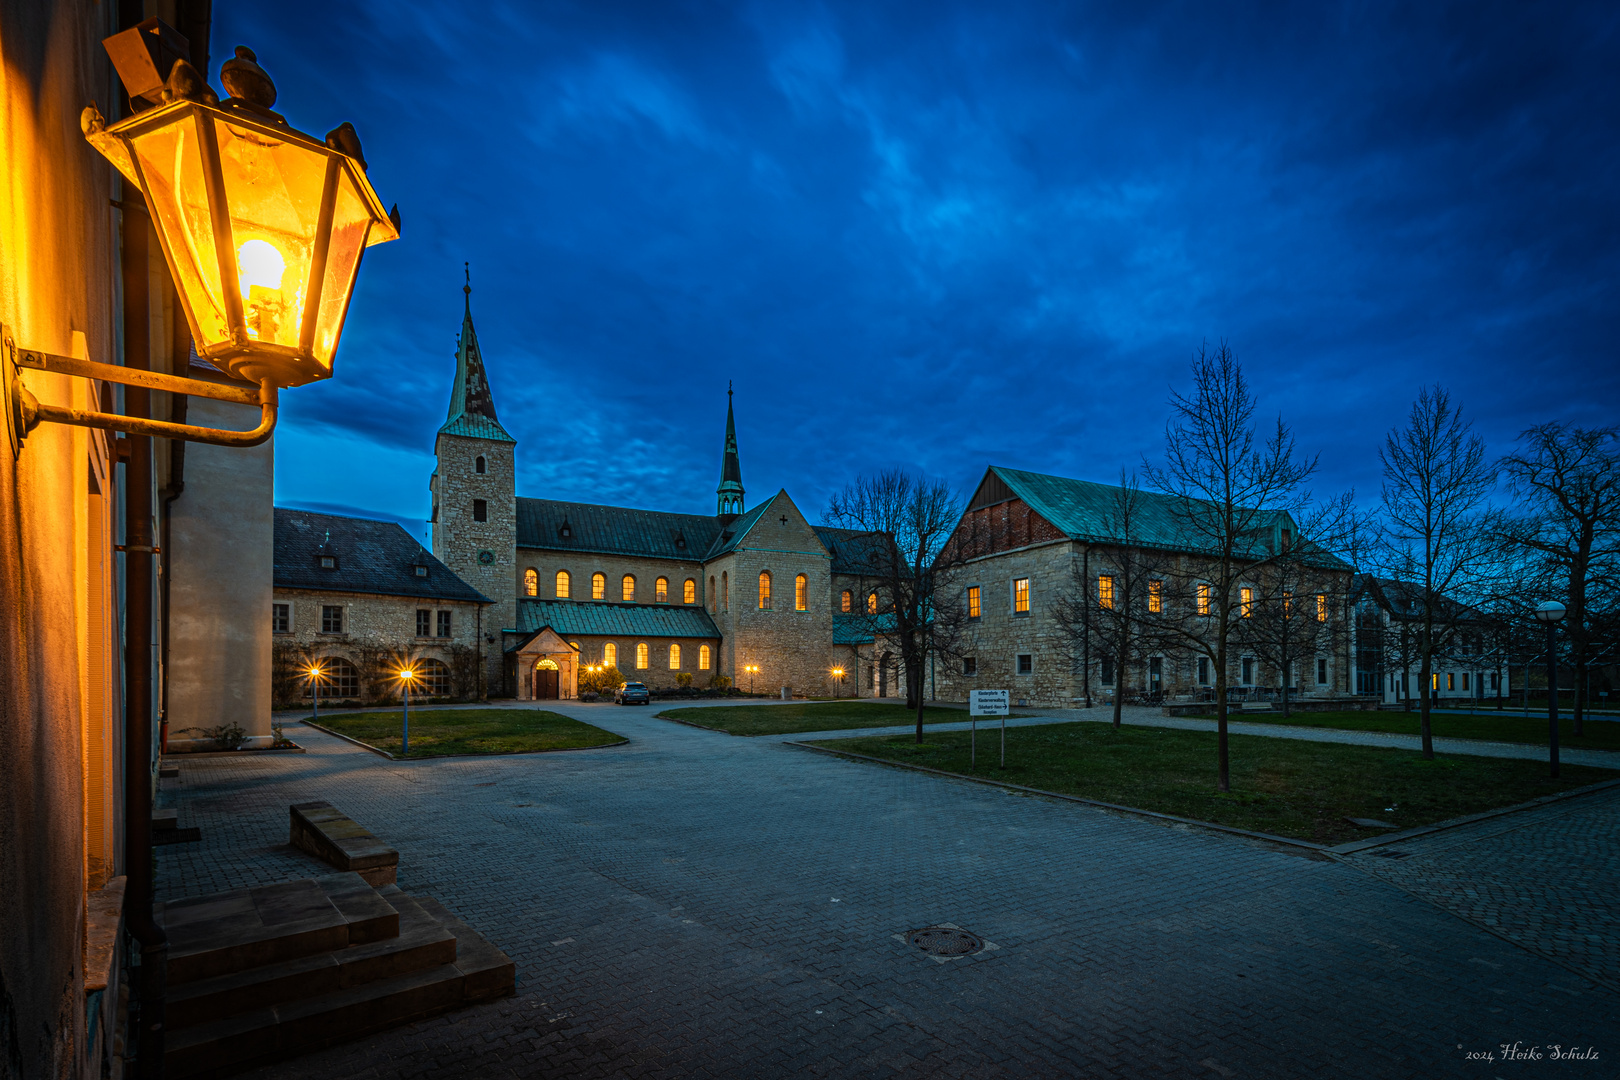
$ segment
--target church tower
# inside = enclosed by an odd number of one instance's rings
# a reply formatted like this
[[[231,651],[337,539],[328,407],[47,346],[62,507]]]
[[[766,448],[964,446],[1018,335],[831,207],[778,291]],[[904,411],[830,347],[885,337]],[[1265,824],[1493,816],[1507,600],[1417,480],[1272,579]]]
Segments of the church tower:
[[[465,307],[447,420],[438,430],[435,446],[436,468],[431,480],[433,554],[457,575],[496,603],[483,609],[481,648],[485,673],[485,694],[504,694],[503,678],[502,629],[516,628],[516,550],[515,439],[499,424],[470,311],[470,276],[464,288]]]
[[[739,515],[744,512],[744,490],[741,479],[740,464],[732,403],[732,390],[728,383],[728,406],[721,481],[717,489],[717,515],[722,517]]]

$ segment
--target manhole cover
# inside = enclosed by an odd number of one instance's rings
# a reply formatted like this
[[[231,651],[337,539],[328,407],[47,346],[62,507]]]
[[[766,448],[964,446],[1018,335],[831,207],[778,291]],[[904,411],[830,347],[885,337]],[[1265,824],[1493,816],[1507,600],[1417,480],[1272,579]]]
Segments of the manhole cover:
[[[908,936],[909,943],[931,956],[948,957],[962,956],[978,952],[985,945],[978,937],[966,931],[952,927],[930,927],[911,932]]]

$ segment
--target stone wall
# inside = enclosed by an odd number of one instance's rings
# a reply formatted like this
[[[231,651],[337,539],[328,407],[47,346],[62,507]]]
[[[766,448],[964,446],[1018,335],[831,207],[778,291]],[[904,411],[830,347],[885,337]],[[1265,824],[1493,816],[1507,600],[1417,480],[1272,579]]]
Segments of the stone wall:
[[[616,666],[626,681],[640,681],[655,689],[674,689],[678,684],[676,676],[682,672],[692,675],[692,686],[706,688],[717,673],[721,642],[717,639],[690,638],[682,637],[636,638],[601,635],[569,635],[567,641],[579,647],[581,665],[598,665],[604,663],[605,646],[610,642],[618,648]],[[636,665],[636,646],[642,643],[649,645],[648,667],[640,670]],[[669,648],[672,644],[681,647],[680,666],[672,669],[669,662]],[[710,652],[709,669],[699,667],[701,649],[706,646]]]
[[[622,602],[622,580],[626,573],[635,577],[635,603],[654,604],[656,579],[661,576],[668,579],[668,605],[681,607],[685,580],[692,579],[696,587],[696,600],[692,606],[703,606],[706,594],[704,567],[698,561],[668,560],[618,555],[550,551],[524,548],[517,551],[514,580],[517,597],[524,597],[524,571],[533,567],[538,575],[538,599],[557,599],[556,576],[559,570],[570,574],[570,600],[592,600],[592,575],[599,572],[605,576],[605,599],[611,602]]]
[[[491,652],[498,670],[501,660],[500,646],[487,643],[480,634],[479,604],[462,601],[277,588],[271,602],[290,605],[290,632],[275,634],[275,698],[278,708],[295,707],[309,700],[301,674],[314,660],[342,655],[359,669],[361,685],[358,701],[396,701],[401,694],[395,673],[409,661],[425,658],[439,659],[451,668],[453,700],[472,700],[479,697],[474,675],[481,656],[487,672]],[[436,631],[438,611],[452,612],[450,638],[415,636],[417,610],[433,611],[432,624]],[[327,605],[344,607],[344,632],[337,634],[321,632],[323,608]],[[488,631],[486,607],[483,629]],[[330,692],[323,689],[323,702]]]
[[[486,640],[485,669],[489,695],[500,696],[511,691],[504,687],[503,660],[498,647],[501,630],[516,627],[516,591],[513,587],[516,562],[516,503],[514,469],[515,443],[439,434],[436,444],[437,467],[431,485],[433,497],[432,552],[442,563],[493,602],[484,612]],[[474,521],[474,501],[484,499],[487,505],[487,522]],[[486,473],[478,473],[475,466],[478,455],[486,459]]]

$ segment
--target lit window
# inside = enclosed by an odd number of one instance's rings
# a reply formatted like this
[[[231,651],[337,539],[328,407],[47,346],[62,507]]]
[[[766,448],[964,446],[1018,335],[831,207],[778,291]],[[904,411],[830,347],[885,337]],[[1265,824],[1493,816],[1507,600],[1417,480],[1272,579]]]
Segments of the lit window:
[[[1033,659],[1031,654],[1017,654],[1017,674],[1022,675],[1030,675],[1034,672],[1032,663]]]
[[[655,581],[655,601],[661,603],[667,602],[668,596],[668,579],[663,577],[658,577]]]
[[[635,579],[633,575],[626,575],[622,578],[621,587],[621,597],[624,602],[633,602],[635,598]]]
[[[669,670],[679,670],[681,666],[681,646],[677,643],[672,643],[669,647]]]
[[[416,609],[416,637],[431,637],[432,623],[432,611],[425,609]]]
[[[1210,615],[1210,586],[1206,584],[1198,584],[1196,588],[1196,607],[1198,615]]]
[[[1291,591],[1284,591],[1283,596],[1283,617],[1287,619],[1292,617],[1292,601],[1293,599]]]
[[[440,638],[448,638],[452,636],[452,612],[446,611],[437,611],[437,617],[436,636]]]
[[[1318,622],[1326,622],[1328,613],[1327,594],[1323,593],[1319,593],[1316,597],[1316,618]]]
[[[1454,691],[1456,688],[1456,677],[1454,673],[1447,673],[1446,678],[1446,691]]]
[[[570,598],[571,580],[568,571],[558,571],[555,578],[555,594],[557,598]]]
[[[343,606],[327,605],[322,607],[322,633],[343,633]]]
[[[605,575],[599,572],[593,574],[591,581],[592,595],[593,600],[605,600]]]
[[[876,614],[878,611],[878,599],[876,591],[869,593],[867,604],[867,610],[869,614]]]
[[[609,642],[604,645],[603,650],[603,662],[604,666],[616,667],[617,657],[617,648],[615,643]]]
[[[1111,576],[1101,575],[1098,579],[1098,596],[1099,604],[1102,608],[1109,609],[1114,608],[1114,581]],[[1018,610],[1027,610],[1027,608],[1021,608]]]
[[[273,604],[272,625],[274,634],[285,634],[290,633],[290,605],[283,603]]]
[[[486,458],[481,455],[476,457],[475,464],[475,472],[479,474],[486,474]]]
[[[843,590],[841,596],[841,611],[845,613],[851,613],[853,610],[853,598],[852,591],[848,590]]]
[[[769,571],[764,571],[759,576],[759,591],[758,606],[760,610],[770,609],[772,605],[771,592],[771,577]]]
[[[1241,587],[1240,592],[1240,611],[1241,617],[1246,618],[1252,617],[1254,605],[1254,591],[1252,587]]]
[[[699,663],[698,665],[700,670],[708,670],[710,667],[710,660],[711,654],[709,645],[701,645],[699,652]]]
[[[1013,581],[1014,606],[1015,614],[1027,615],[1030,610],[1030,591],[1028,578],[1020,578]]]
[[[487,501],[480,499],[473,500],[473,518],[475,522],[484,522],[488,521]]]
[[[1440,673],[1432,673],[1431,678],[1431,689],[1438,692],[1439,688]]]
[[[795,577],[795,611],[807,611],[807,576],[802,574]]]
[[[524,571],[524,589],[525,595],[532,597],[538,597],[538,572],[533,568],[529,568]]]
[[[696,602],[696,584],[695,579],[686,579],[684,583],[683,592],[683,602],[687,604],[692,604]]]
[[[1163,582],[1155,580],[1148,583],[1148,608],[1150,613],[1163,613]]]
[[[649,659],[650,651],[647,643],[638,643],[636,647],[636,669],[647,669],[649,666]]]

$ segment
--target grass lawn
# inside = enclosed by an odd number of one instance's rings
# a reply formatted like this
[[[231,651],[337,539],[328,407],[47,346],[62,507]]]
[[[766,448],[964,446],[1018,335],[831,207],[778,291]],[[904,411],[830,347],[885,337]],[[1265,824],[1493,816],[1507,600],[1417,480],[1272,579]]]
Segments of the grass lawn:
[[[1548,738],[1548,721],[1545,713],[1527,719],[1517,713],[1482,713],[1477,715],[1434,713],[1430,717],[1434,736],[1546,745]],[[1234,710],[1228,720],[1418,735],[1420,719],[1418,712],[1358,711],[1296,712],[1286,720],[1280,712],[1264,713],[1240,713]],[[1612,720],[1587,720],[1581,737],[1574,737],[1571,718],[1564,714],[1560,719],[1560,747],[1620,750],[1620,724]]]
[[[594,747],[622,742],[623,737],[585,723],[548,711],[491,708],[485,709],[410,711],[410,758],[521,753]],[[401,711],[395,708],[387,711],[322,715],[318,721],[320,725],[398,756],[401,745]]]
[[[1380,830],[1351,826],[1345,817],[1373,818],[1407,828],[1525,801],[1563,790],[1620,777],[1620,772],[1564,764],[1559,781],[1548,780],[1545,762],[1457,756],[1425,761],[1416,751],[1329,744],[1240,735],[1230,735],[1232,793],[1215,792],[1216,734],[1080,722],[1007,729],[1007,769],[999,769],[999,728],[989,725],[979,733],[977,768],[969,768],[969,732],[935,732],[920,747],[911,736],[820,740],[817,745],[1246,829],[1331,845],[1379,835]]]
[[[847,699],[841,702],[812,702],[777,705],[665,709],[657,715],[743,736],[753,736],[905,725],[915,725],[915,712],[902,705],[866,704]],[[966,721],[969,717],[966,710],[930,707],[924,711],[924,725]]]

